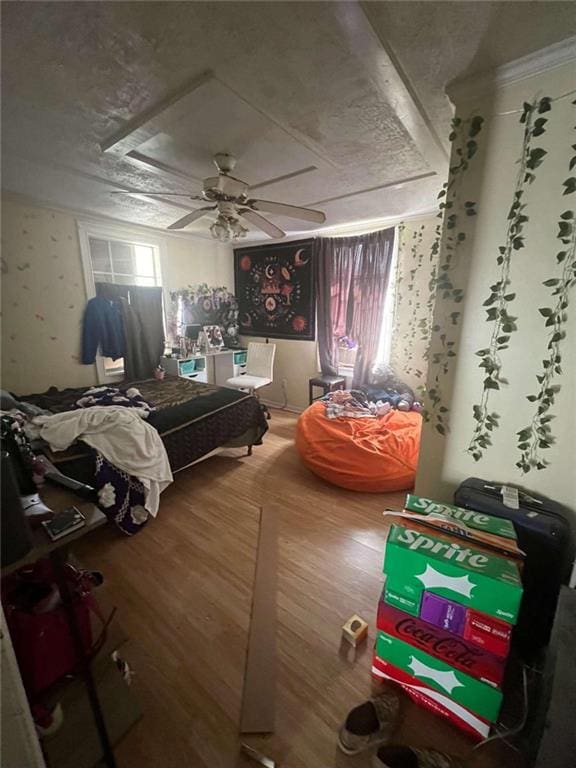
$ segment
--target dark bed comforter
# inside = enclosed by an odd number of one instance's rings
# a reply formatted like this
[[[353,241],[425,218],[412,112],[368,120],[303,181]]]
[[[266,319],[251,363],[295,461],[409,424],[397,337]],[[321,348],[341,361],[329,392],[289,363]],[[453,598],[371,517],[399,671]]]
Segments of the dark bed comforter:
[[[244,392],[193,382],[184,378],[167,377],[162,381],[152,379],[121,384],[120,389],[137,388],[145,400],[155,408],[148,418],[148,422],[157,429],[165,445],[172,470],[176,472],[219,447],[235,447],[261,444],[262,437],[268,428],[265,409],[257,398]],[[52,388],[44,393],[19,398],[55,413],[73,410],[77,401],[87,388],[71,388],[63,390]],[[86,481],[87,464],[92,465],[91,451],[82,442],[51,457],[63,472]]]

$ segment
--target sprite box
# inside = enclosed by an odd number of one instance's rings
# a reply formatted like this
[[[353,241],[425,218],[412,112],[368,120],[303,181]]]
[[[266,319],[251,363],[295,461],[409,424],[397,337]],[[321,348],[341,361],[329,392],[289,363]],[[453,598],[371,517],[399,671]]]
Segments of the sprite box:
[[[429,655],[428,653],[382,631],[377,631],[376,652],[377,656],[418,679],[490,722],[496,722],[502,701],[502,694],[500,690],[469,675],[453,667],[444,661]]]
[[[415,617],[419,617],[423,592],[413,597],[403,594],[402,583],[400,579],[399,586],[395,584],[393,579],[387,577],[384,590],[384,599],[386,603]]]
[[[468,539],[518,558],[524,556],[518,546],[515,528],[509,520],[499,518],[479,512],[444,503],[438,502],[411,494],[407,494],[404,511],[412,516],[418,515],[423,524],[443,529],[461,538]]]
[[[472,548],[467,542],[435,536],[432,530],[424,532],[420,527],[412,528],[404,520],[402,525],[392,525],[387,538],[384,566],[388,586],[396,593],[420,605],[424,590],[511,623],[516,623],[522,595],[522,587],[517,564],[512,560]],[[400,608],[397,602],[386,601]]]

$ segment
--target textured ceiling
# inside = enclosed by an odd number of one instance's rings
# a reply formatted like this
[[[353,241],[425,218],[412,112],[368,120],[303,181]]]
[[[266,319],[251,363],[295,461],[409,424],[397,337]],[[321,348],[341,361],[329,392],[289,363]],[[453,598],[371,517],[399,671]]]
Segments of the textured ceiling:
[[[161,228],[198,205],[183,198],[161,201],[110,194],[115,189],[164,189],[198,194],[203,176],[212,175],[211,154],[227,150],[239,157],[235,175],[258,187],[254,196],[323,208],[330,226],[403,215],[431,209],[447,165],[446,135],[451,113],[444,89],[448,81],[497,66],[572,35],[576,29],[573,3],[487,2],[269,3],[125,2],[33,3],[3,2],[2,9],[2,188],[57,206]],[[270,216],[291,235],[315,225]],[[141,128],[103,153],[101,145],[134,125]],[[206,237],[208,219],[195,223],[187,232]]]

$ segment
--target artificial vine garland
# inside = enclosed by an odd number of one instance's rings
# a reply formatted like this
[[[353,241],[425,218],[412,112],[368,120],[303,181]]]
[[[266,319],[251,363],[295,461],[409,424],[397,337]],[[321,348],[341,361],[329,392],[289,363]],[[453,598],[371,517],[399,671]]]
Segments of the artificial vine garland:
[[[486,308],[487,322],[493,323],[489,346],[476,352],[481,359],[479,366],[485,373],[480,403],[473,405],[473,416],[476,423],[471,441],[467,450],[477,462],[481,459],[484,451],[492,444],[491,434],[499,425],[499,414],[489,410],[490,396],[493,391],[508,383],[501,373],[503,365],[500,353],[507,349],[511,335],[517,331],[516,317],[509,313],[510,304],[514,301],[516,294],[510,290],[510,271],[513,254],[525,247],[524,226],[529,221],[524,200],[526,188],[536,180],[535,171],[542,163],[547,153],[542,147],[533,147],[533,140],[545,133],[546,117],[536,117],[551,110],[551,98],[545,97],[530,104],[524,104],[520,123],[525,125],[519,164],[519,169],[511,206],[508,215],[508,224],[505,243],[499,247],[499,254],[496,261],[500,268],[500,277],[490,288],[490,294],[482,305]]]
[[[412,233],[412,242],[410,247],[411,267],[408,271],[408,280],[406,286],[406,295],[408,296],[409,322],[408,332],[404,338],[405,344],[406,372],[413,375],[417,378],[421,378],[424,372],[412,366],[414,355],[414,349],[418,331],[417,318],[419,310],[421,306],[420,291],[416,284],[416,276],[419,272],[423,261],[424,255],[421,248],[425,226],[421,224],[420,228]]]
[[[556,256],[557,264],[562,265],[560,277],[546,280],[543,285],[552,288],[551,298],[555,300],[553,307],[542,307],[538,310],[545,320],[545,327],[551,329],[547,347],[548,355],[542,362],[542,372],[536,377],[539,384],[538,392],[527,397],[529,401],[536,404],[536,411],[529,425],[517,432],[518,448],[521,454],[516,466],[526,473],[535,468],[539,470],[545,469],[550,463],[542,456],[541,451],[548,449],[554,442],[550,423],[555,416],[549,412],[554,403],[556,394],[560,391],[560,385],[552,383],[556,376],[562,374],[562,359],[561,348],[567,334],[564,328],[568,318],[569,291],[576,285],[576,224],[574,211],[568,209],[562,213],[558,222],[558,238],[563,246]],[[576,192],[576,178],[569,176],[563,183],[565,196]],[[576,153],[569,162],[569,172],[576,168]],[[576,143],[571,148],[576,151]]]
[[[463,178],[478,150],[477,137],[481,131],[484,121],[483,117],[476,115],[468,119],[454,118],[449,139],[455,145],[454,154],[456,161],[449,169],[449,178],[437,196],[440,200],[438,217],[445,220],[445,235],[442,240],[442,226],[438,225],[430,256],[431,261],[438,255],[442,241],[442,259],[429,283],[430,295],[429,302],[430,314],[435,297],[439,300],[453,304],[450,315],[450,326],[444,329],[437,325],[432,326],[432,331],[438,335],[441,349],[432,354],[432,364],[436,370],[433,382],[427,393],[428,404],[423,417],[428,421],[434,417],[434,427],[439,434],[447,435],[449,410],[443,403],[442,378],[446,376],[452,358],[456,356],[456,328],[462,315],[458,307],[464,297],[464,290],[454,283],[454,269],[457,265],[457,255],[467,236],[466,226],[462,221],[477,214],[475,201],[459,202]]]

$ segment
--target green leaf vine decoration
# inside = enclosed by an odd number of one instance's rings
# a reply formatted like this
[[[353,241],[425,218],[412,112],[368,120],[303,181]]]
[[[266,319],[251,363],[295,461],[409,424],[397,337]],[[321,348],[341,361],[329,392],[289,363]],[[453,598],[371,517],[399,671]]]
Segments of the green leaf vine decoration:
[[[398,244],[396,264],[394,279],[394,312],[393,316],[396,320],[401,317],[401,310],[403,302],[403,293],[402,286],[403,282],[402,257],[405,247],[405,235],[406,225],[402,220],[398,225]],[[396,356],[397,347],[399,342],[399,334],[396,327],[393,333],[391,352],[391,357],[393,361]]]
[[[576,223],[574,210],[566,210],[559,216],[557,237],[561,244],[561,249],[556,256],[557,264],[561,266],[561,276],[545,280],[543,285],[552,289],[551,294],[553,306],[539,308],[539,313],[545,320],[545,327],[551,329],[547,346],[548,354],[542,361],[542,371],[536,376],[539,386],[537,393],[529,395],[527,399],[536,405],[536,410],[529,425],[517,432],[517,446],[522,455],[516,465],[525,474],[533,469],[542,470],[550,464],[541,453],[555,442],[551,427],[554,416],[550,411],[554,404],[556,395],[560,390],[560,385],[553,383],[556,376],[562,375],[562,345],[566,337],[565,325],[568,318],[569,292],[576,284]],[[572,194],[576,191],[576,185],[571,187],[569,178],[562,183],[565,189],[563,195]],[[570,172],[576,165],[576,144],[571,146],[575,153],[569,164]]]
[[[407,304],[409,316],[408,332],[403,339],[405,347],[405,372],[420,379],[423,375],[423,371],[413,366],[415,348],[415,344],[419,328],[418,321],[418,316],[421,306],[420,289],[415,281],[422,265],[424,254],[421,247],[423,240],[425,225],[421,225],[418,230],[413,231],[410,249],[410,266],[406,288]]]
[[[547,118],[540,116],[551,110],[551,98],[544,97],[532,103],[524,103],[520,123],[524,125],[524,129],[518,173],[511,206],[507,218],[508,223],[505,243],[499,247],[496,261],[500,269],[499,279],[490,286],[490,292],[483,305],[486,309],[486,320],[493,325],[488,347],[477,351],[476,355],[481,358],[479,367],[484,370],[483,388],[480,403],[473,405],[474,431],[467,450],[477,462],[481,459],[484,451],[492,444],[491,433],[499,427],[499,414],[489,409],[491,393],[509,382],[502,374],[503,362],[500,354],[508,348],[511,336],[517,329],[517,318],[510,313],[510,306],[516,295],[510,288],[510,270],[514,254],[525,248],[524,228],[530,217],[526,213],[525,192],[536,179],[536,173],[548,152],[540,146],[534,146],[534,140],[545,133]]]
[[[448,372],[452,358],[456,357],[456,333],[461,314],[458,306],[464,298],[464,290],[455,283],[454,270],[457,265],[459,252],[467,237],[466,224],[469,218],[477,215],[476,202],[470,201],[460,202],[462,184],[465,174],[478,150],[477,138],[482,129],[484,118],[477,114],[467,119],[454,118],[449,138],[454,146],[453,152],[454,162],[450,167],[448,180],[438,195],[440,201],[438,217],[444,221],[444,236],[442,236],[442,224],[437,225],[436,234],[431,250],[430,259],[437,259],[442,244],[441,261],[434,271],[429,284],[429,298],[427,304],[431,323],[435,300],[453,304],[448,308],[449,324],[445,329],[435,324],[431,329],[440,343],[441,349],[433,353],[431,362],[435,369],[432,386],[427,391],[427,407],[423,414],[426,421],[434,420],[434,428],[440,435],[446,435],[448,431],[449,408],[443,403],[442,380]],[[428,349],[427,359],[431,356]]]

